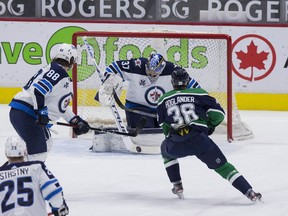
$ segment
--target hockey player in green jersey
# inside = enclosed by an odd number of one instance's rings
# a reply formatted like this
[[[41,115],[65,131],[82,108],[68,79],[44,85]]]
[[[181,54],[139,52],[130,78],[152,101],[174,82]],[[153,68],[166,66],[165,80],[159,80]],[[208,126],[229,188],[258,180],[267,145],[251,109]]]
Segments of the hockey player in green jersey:
[[[224,120],[225,114],[223,109],[216,99],[210,96],[205,90],[200,88],[192,89],[187,89],[189,78],[188,72],[181,68],[175,68],[171,76],[171,80],[174,90],[167,92],[159,99],[157,109],[158,121],[166,137],[161,146],[161,153],[164,160],[166,171],[170,181],[173,185],[172,192],[180,198],[184,198],[182,182],[179,164],[177,159],[193,155],[206,164],[209,169],[213,169],[221,176],[226,179],[238,190],[253,202],[261,200],[262,195],[253,191],[252,187],[248,182],[238,171],[232,164],[228,162],[221,150],[209,136],[213,133],[215,128]]]

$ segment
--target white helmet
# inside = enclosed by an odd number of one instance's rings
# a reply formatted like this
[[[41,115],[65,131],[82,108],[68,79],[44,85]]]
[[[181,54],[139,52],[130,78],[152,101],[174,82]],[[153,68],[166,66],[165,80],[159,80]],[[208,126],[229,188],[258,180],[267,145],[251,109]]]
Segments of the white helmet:
[[[18,137],[9,137],[6,142],[5,149],[5,153],[7,157],[21,157],[26,155],[26,144],[22,138]]]
[[[62,44],[58,44],[60,45],[58,46],[55,54],[53,58],[54,59],[61,59],[66,60],[69,64],[73,64],[73,63],[77,62],[77,50],[75,46],[71,44],[63,43]]]

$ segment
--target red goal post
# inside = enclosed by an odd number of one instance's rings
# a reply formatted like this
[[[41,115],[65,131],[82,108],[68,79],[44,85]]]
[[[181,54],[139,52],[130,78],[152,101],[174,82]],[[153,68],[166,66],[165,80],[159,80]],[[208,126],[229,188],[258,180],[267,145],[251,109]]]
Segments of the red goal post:
[[[198,81],[200,85],[219,101],[226,113],[226,118],[224,123],[216,131],[227,133],[227,141],[248,139],[252,137],[253,133],[241,120],[232,86],[232,78],[231,37],[226,34],[194,33],[183,33],[167,31],[142,31],[129,32],[97,31],[77,32],[73,34],[72,42],[77,48],[79,56],[77,64],[74,66],[72,74],[74,93],[72,106],[74,112],[79,114],[92,124],[108,126],[113,125],[113,117],[108,118],[110,111],[107,107],[103,107],[93,99],[101,83],[96,74],[96,68],[103,74],[106,67],[114,61],[141,57],[147,57],[154,51],[161,53],[167,61],[173,62],[185,68],[191,76]],[[89,55],[84,39],[92,49],[97,68],[93,65],[93,61]],[[125,87],[120,99],[125,102]],[[125,114],[121,111],[121,116],[125,121]]]

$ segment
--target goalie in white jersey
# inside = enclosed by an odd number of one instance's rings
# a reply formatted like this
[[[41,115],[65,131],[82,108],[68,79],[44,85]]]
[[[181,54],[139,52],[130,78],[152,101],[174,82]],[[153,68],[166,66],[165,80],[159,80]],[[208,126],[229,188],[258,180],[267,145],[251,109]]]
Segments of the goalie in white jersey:
[[[69,123],[75,124],[73,130],[75,134],[80,135],[89,132],[89,127],[88,123],[78,116],[75,115],[68,107],[73,95],[72,81],[67,72],[72,68],[77,59],[77,50],[72,44],[59,44],[57,51],[50,64],[40,69],[28,82],[24,87],[22,91],[15,95],[10,104],[11,108],[10,113],[10,121],[18,134],[26,142],[28,154],[28,160],[38,160],[45,161],[47,157],[47,153],[50,149],[52,144],[51,135],[49,129],[49,122],[50,120],[54,121],[62,117]]]
[[[172,73],[175,67],[180,67],[173,63],[165,60],[161,54],[154,53],[148,58],[135,58],[128,60],[122,60],[114,62],[107,67],[105,71],[105,81],[101,87],[95,98],[97,100],[104,106],[109,106],[114,102],[111,96],[113,89],[113,87],[118,95],[122,89],[122,82],[128,81],[128,86],[125,105],[127,108],[156,113],[156,109],[158,100],[163,94],[173,89],[170,81]],[[135,128],[141,117],[140,114],[130,112],[126,112],[126,116],[128,127]],[[147,118],[146,128],[159,128],[156,118],[146,116]],[[192,78],[191,77],[187,88],[199,88],[200,86],[197,81]]]
[[[47,216],[46,204],[45,200],[49,202],[53,215],[58,216],[63,216],[68,215],[69,209],[63,196],[62,188],[58,181],[54,176],[47,168],[44,163],[39,161],[25,162],[24,160],[26,149],[25,143],[22,139],[16,138],[8,138],[5,147],[5,153],[8,160],[0,169],[0,189],[1,211],[1,216],[14,216],[18,215],[25,216]]]

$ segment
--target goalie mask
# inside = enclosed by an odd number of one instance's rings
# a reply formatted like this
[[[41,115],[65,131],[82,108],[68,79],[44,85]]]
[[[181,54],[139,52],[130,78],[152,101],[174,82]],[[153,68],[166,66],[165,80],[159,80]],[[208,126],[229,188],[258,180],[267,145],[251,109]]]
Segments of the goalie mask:
[[[166,65],[166,62],[163,56],[159,54],[151,54],[145,66],[146,72],[151,82],[155,82],[158,78],[164,69]]]
[[[175,67],[171,75],[171,83],[174,89],[181,89],[186,88],[189,83],[190,78],[189,75],[186,70],[180,67]]]
[[[59,45],[54,56],[53,55],[53,60],[57,59],[61,59],[66,61],[70,67],[75,63],[77,62],[77,50],[75,46],[71,44],[64,43]]]
[[[9,137],[6,142],[5,149],[5,153],[7,157],[24,157],[26,154],[26,144],[24,140],[18,137]]]

